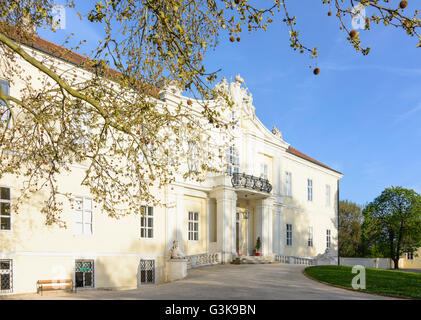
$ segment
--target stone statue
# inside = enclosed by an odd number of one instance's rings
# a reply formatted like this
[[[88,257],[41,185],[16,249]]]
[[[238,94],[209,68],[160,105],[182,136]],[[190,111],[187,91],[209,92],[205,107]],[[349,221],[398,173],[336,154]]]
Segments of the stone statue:
[[[273,134],[281,139],[282,139],[282,134],[276,126],[273,126],[272,132]]]
[[[318,254],[316,257],[317,265],[331,265],[336,264],[338,258],[332,255],[332,251],[328,248],[326,248],[325,252],[322,254]]]
[[[228,90],[228,83],[226,78],[224,76],[221,81],[214,86],[215,91],[222,92],[226,93]]]
[[[179,248],[179,245],[177,240],[175,240],[174,239],[173,244],[170,250],[170,258],[173,259],[184,259],[185,257],[184,255]]]

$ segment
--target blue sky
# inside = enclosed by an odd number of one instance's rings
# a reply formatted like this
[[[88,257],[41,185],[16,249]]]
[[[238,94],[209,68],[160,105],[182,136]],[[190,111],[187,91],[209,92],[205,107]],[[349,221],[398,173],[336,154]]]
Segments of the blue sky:
[[[403,31],[381,25],[374,25],[371,31],[359,30],[361,40],[372,48],[369,56],[362,56],[347,42],[345,34],[339,28],[337,17],[327,17],[328,6],[322,6],[322,1],[301,0],[291,1],[290,12],[297,17],[297,28],[301,35],[301,40],[310,47],[318,46],[319,50],[318,66],[322,70],[318,76],[314,76],[309,66],[312,62],[308,55],[300,54],[289,48],[288,31],[281,22],[274,23],[267,32],[243,33],[240,42],[231,43],[226,35],[222,35],[219,47],[207,56],[205,62],[211,71],[222,68],[220,77],[233,78],[237,74],[241,75],[252,94],[257,115],[270,130],[274,124],[283,132],[284,139],[297,149],[343,173],[344,177],[341,181],[341,198],[364,204],[378,196],[384,188],[397,185],[421,191],[421,48],[416,48],[417,39],[407,36]],[[98,42],[100,32],[87,22],[80,22],[72,12],[67,11],[65,30],[59,30],[54,34],[39,31],[41,36],[58,43],[70,32],[80,35],[90,43]],[[350,18],[347,25],[352,26]],[[374,13],[367,10],[368,15]]]

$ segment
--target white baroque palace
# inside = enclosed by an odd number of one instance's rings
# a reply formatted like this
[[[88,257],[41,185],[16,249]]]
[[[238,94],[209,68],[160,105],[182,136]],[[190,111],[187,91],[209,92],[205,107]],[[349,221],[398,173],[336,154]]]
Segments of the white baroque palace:
[[[157,207],[145,206],[145,216],[133,215],[116,220],[101,213],[100,208],[94,204],[88,190],[80,184],[84,170],[83,166],[74,166],[72,173],[61,178],[61,183],[67,191],[75,194],[75,206],[65,203],[63,217],[69,225],[67,229],[45,225],[44,217],[40,212],[40,205],[47,195],[42,193],[35,195],[20,207],[20,212],[6,211],[19,193],[19,180],[14,177],[5,177],[0,180],[1,195],[0,266],[0,294],[36,292],[38,280],[59,279],[71,279],[78,288],[134,288],[152,283],[166,283],[169,252],[175,240],[188,260],[189,267],[217,263],[229,263],[238,256],[255,255],[257,238],[261,239],[261,247],[258,251],[265,259],[306,258],[316,257],[329,249],[332,256],[337,256],[337,236],[339,184],[342,174],[291,147],[283,138],[279,129],[268,130],[256,116],[252,96],[244,86],[243,80],[238,75],[232,83],[223,80],[216,86],[228,94],[234,103],[234,111],[232,115],[235,119],[234,138],[227,152],[229,163],[226,173],[209,177],[202,183],[180,179],[156,194],[168,205]],[[187,98],[174,88],[162,87],[159,96],[160,102],[174,106]],[[28,51],[52,55],[54,45],[40,38]],[[20,85],[1,80],[1,85],[12,95],[19,95]],[[74,66],[71,57],[64,62]],[[193,107],[199,102],[193,101]]]

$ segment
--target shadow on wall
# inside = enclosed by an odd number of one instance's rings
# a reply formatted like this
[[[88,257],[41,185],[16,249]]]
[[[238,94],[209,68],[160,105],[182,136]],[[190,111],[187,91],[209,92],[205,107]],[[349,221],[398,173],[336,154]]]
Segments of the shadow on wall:
[[[304,209],[299,202],[292,198],[288,198],[287,207],[282,207],[282,225],[281,232],[282,242],[284,245],[284,255],[293,256],[300,256],[307,257],[316,255],[315,244],[316,237],[313,229],[313,247],[308,247],[308,229],[311,225],[307,214],[306,214]],[[292,246],[287,245],[287,224],[292,224]]]
[[[40,212],[43,204],[39,197],[40,193],[39,191],[36,195],[29,200],[25,201],[19,206],[18,211],[12,209],[11,216],[11,232],[4,232],[0,233],[0,251],[7,252],[23,251],[31,249],[27,246],[33,244],[33,240],[52,228],[57,228],[59,227],[45,225],[45,216]],[[16,200],[16,196],[12,193],[12,203]],[[44,232],[40,232],[40,228],[44,229]],[[15,180],[13,185],[16,185]]]
[[[292,198],[285,199],[286,207],[283,207],[281,216],[283,217],[281,234],[282,242],[284,246],[284,251],[283,255],[299,256],[304,257],[314,257],[325,252],[327,248],[327,229],[331,229],[331,254],[336,257],[337,254],[337,247],[338,239],[337,232],[338,219],[336,211],[337,211],[337,199],[334,204],[335,212],[334,218],[324,217],[324,212],[311,212],[306,211],[300,202]],[[292,224],[293,227],[292,246],[286,246],[287,241],[286,239],[287,235],[286,224]],[[310,236],[309,227],[312,227],[312,246],[309,246],[309,240]]]

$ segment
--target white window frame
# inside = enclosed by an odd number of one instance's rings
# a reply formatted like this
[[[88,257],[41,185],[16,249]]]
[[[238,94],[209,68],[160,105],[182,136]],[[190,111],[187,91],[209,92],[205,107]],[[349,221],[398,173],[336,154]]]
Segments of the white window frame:
[[[74,201],[74,234],[77,236],[92,236],[94,233],[94,223],[93,212],[94,202],[92,198],[81,196],[75,196]],[[80,233],[76,232],[76,225],[78,224],[82,224],[82,232]],[[89,213],[90,213],[91,219],[90,223],[85,222],[85,216]],[[82,207],[80,211],[77,206],[77,202],[78,200],[82,200]],[[81,212],[82,221],[77,221],[77,216],[78,212]],[[88,201],[89,199],[91,203],[91,207],[90,210],[87,208],[85,206]],[[86,224],[90,225],[90,232],[85,232],[85,225],[88,225]]]
[[[240,169],[240,160],[239,153],[238,149],[234,146],[229,146],[227,150],[227,160],[228,164],[227,169],[227,174],[231,176],[234,173],[239,173]]]
[[[285,196],[290,197],[292,197],[292,173],[288,171],[286,171],[285,174]]]
[[[293,225],[291,224],[286,224],[286,246],[292,246],[293,242]]]
[[[309,227],[308,228],[308,237],[307,246],[309,247],[313,247],[313,227],[311,226]]]
[[[332,230],[328,229],[326,231],[326,246],[327,248],[331,248],[331,231]]]
[[[13,230],[13,220],[12,201],[12,188],[8,186],[6,186],[0,185],[0,188],[4,188],[9,189],[10,198],[9,200],[5,199],[1,199],[1,195],[0,196],[0,203],[9,203],[10,209],[10,215],[1,215],[1,210],[0,213],[0,224],[1,222],[1,218],[9,218],[10,220],[10,229],[1,229],[1,224],[0,227],[0,232],[12,232]],[[0,194],[1,194],[1,190],[0,189]]]
[[[0,86],[1,86],[3,82],[4,84],[5,82],[6,86],[5,94],[10,95],[10,83],[8,80],[2,79],[0,77]],[[10,109],[8,112],[2,115],[0,114],[0,121],[7,121],[10,116]],[[0,111],[1,113],[1,108],[4,106],[6,109],[6,106],[2,100],[0,100]],[[9,128],[11,125],[11,121],[9,124]],[[5,116],[8,114],[9,114],[9,116]]]
[[[264,179],[268,180],[268,165],[265,163],[261,163],[261,171],[260,169],[261,173],[260,176],[263,180]]]
[[[154,207],[150,206],[142,206],[141,208],[140,223],[140,238],[143,239],[154,239],[154,223],[155,225],[154,217]],[[151,231],[152,236],[149,236],[149,231]],[[152,222],[152,225],[150,225],[150,218]],[[146,208],[147,212],[141,212],[145,210]],[[143,234],[142,236],[142,232],[143,230]],[[141,222],[143,221],[144,223]]]
[[[331,204],[331,187],[330,185],[326,185],[326,206],[330,206]]]
[[[200,219],[200,212],[196,211],[188,211],[188,240],[191,241],[199,241],[199,235],[200,223],[199,225]]]
[[[307,200],[309,201],[313,201],[313,180],[311,179],[307,179]]]
[[[79,138],[74,140],[75,144],[82,145],[86,146],[86,145],[89,140],[90,139],[86,138],[92,134],[92,128],[87,124],[85,123],[90,123],[93,121],[92,116],[90,113],[85,111],[85,112],[81,113],[77,119],[73,120],[73,124],[76,126],[79,126],[82,132],[83,136]],[[86,103],[82,101],[81,102],[79,98],[76,103],[82,104],[81,108],[86,108]]]

